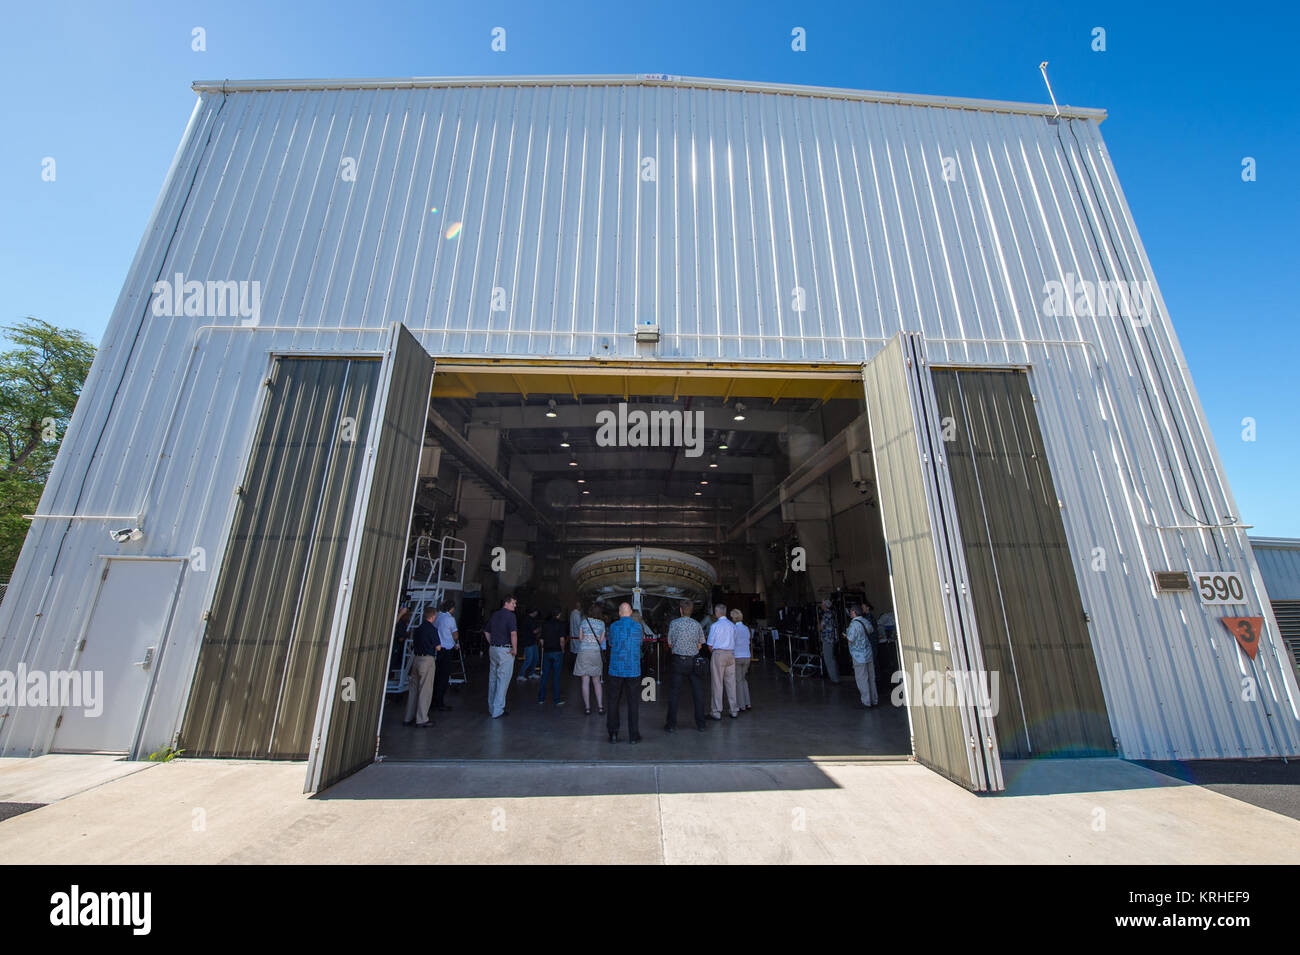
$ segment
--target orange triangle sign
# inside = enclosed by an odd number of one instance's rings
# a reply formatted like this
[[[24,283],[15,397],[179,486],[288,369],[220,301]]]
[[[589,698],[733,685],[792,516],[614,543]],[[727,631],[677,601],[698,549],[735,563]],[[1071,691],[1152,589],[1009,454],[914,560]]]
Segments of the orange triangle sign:
[[[1259,642],[1262,631],[1263,617],[1226,617],[1220,619],[1234,636],[1241,647],[1253,661],[1256,657],[1259,647]]]

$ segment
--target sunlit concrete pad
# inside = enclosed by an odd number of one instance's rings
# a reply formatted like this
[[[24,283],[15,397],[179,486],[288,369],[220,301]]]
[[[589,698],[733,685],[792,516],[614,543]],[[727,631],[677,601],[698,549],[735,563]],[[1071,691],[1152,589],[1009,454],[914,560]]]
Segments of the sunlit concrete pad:
[[[35,758],[0,758],[0,802],[31,803],[52,803],[124,776],[140,772],[159,764],[137,761],[129,761],[118,755],[96,755],[49,754]]]
[[[1290,863],[1300,856],[1300,822],[1116,759],[1010,763],[1006,794],[976,796],[912,762],[846,763],[807,761],[743,764],[536,764],[523,775],[518,763],[377,763],[313,798],[302,794],[303,764],[184,759],[116,780],[0,824],[0,857],[9,862],[90,863],[553,863],[1049,863],[1082,864]]]
[[[1008,762],[1009,792],[996,796],[974,796],[918,765],[820,764],[828,786],[783,789],[776,783],[790,770],[781,765],[714,768],[716,786],[730,790],[725,796],[667,793],[661,797],[666,863],[914,863],[1213,864],[1223,863],[1290,864],[1300,855],[1300,822],[1114,759]],[[678,784],[677,767],[663,767],[660,777],[667,788]]]

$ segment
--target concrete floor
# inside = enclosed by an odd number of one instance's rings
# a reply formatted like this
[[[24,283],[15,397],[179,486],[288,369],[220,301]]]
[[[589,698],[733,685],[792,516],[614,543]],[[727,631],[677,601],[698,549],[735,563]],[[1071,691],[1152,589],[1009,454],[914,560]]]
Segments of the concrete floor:
[[[1179,762],[1155,761],[1137,761],[1140,765],[1164,774],[1296,819],[1300,819],[1300,760],[1253,759],[1249,760],[1198,760]]]
[[[1057,760],[1007,764],[1008,793],[994,797],[973,795],[915,764],[900,762],[803,762],[694,764],[536,764],[523,771],[517,762],[376,763],[314,799],[301,795],[304,764],[182,759],[104,782],[0,823],[0,859],[7,863],[555,863],[1146,863],[1150,864],[1293,863],[1300,855],[1300,822],[1118,759]]]
[[[147,769],[153,764],[145,762],[127,762],[119,756],[105,755],[45,755],[38,759],[0,757],[0,821],[99,786],[111,780]]]
[[[483,657],[467,657],[470,685],[449,690],[450,713],[433,713],[435,726],[431,731],[401,726],[406,695],[390,697],[385,708],[380,751],[388,759],[503,759],[662,762],[687,761],[754,761],[815,758],[906,758],[911,751],[905,710],[890,705],[884,692],[881,705],[869,711],[857,708],[858,696],[850,669],[837,687],[819,678],[792,677],[771,662],[755,661],[748,677],[754,709],[733,720],[724,715],[722,722],[710,722],[705,733],[696,732],[689,689],[684,687],[678,714],[678,733],[668,736],[663,730],[667,709],[668,684],[658,685],[656,701],[639,703],[641,744],[627,745],[626,710],[620,715],[624,742],[611,746],[593,695],[591,716],[585,716],[578,679],[569,675],[573,663],[570,655],[560,684],[568,703],[558,708],[549,698],[542,706],[536,702],[540,681],[512,682],[508,702],[509,716],[495,720],[488,715],[486,663]]]

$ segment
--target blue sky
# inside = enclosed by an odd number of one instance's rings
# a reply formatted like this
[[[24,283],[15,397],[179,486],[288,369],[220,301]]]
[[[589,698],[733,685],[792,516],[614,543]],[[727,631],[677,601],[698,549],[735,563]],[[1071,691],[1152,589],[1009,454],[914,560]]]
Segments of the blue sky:
[[[1038,102],[1047,100],[1036,65],[1045,58],[1060,102],[1108,109],[1102,130],[1156,272],[1243,516],[1257,535],[1300,536],[1300,505],[1292,488],[1298,469],[1297,296],[1300,219],[1300,126],[1297,122],[1295,64],[1300,11],[1291,4],[1020,3],[606,2],[323,3],[12,3],[0,15],[0,306],[0,324],[31,315],[100,338],[195,100],[191,80],[230,78],[652,72]],[[57,184],[41,182],[40,163],[48,155],[57,159]],[[508,29],[506,54],[488,48],[494,25]],[[790,51],[790,29],[807,29],[807,53]],[[1244,156],[1257,160],[1257,181],[1241,181]],[[191,29],[205,28],[207,51],[191,50]],[[1106,29],[1106,52],[1091,50],[1093,27]],[[1242,418],[1257,421],[1256,441],[1242,441]]]

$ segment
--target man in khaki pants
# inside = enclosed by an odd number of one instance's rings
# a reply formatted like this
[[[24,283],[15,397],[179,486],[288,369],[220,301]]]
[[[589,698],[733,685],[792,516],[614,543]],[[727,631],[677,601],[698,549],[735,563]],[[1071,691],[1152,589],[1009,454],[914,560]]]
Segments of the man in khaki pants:
[[[711,718],[716,721],[721,719],[725,690],[726,699],[730,704],[730,716],[735,719],[738,715],[738,702],[736,696],[736,672],[734,655],[735,641],[734,624],[728,619],[725,605],[719,604],[714,609],[715,621],[710,628],[707,642],[711,650],[710,662],[712,691],[711,708]]]
[[[439,645],[438,631],[434,622],[439,612],[436,606],[431,606],[425,611],[424,620],[413,634],[413,651],[404,726],[414,725],[418,728],[427,728],[434,725],[428,716],[433,696],[435,669],[435,653]]]

